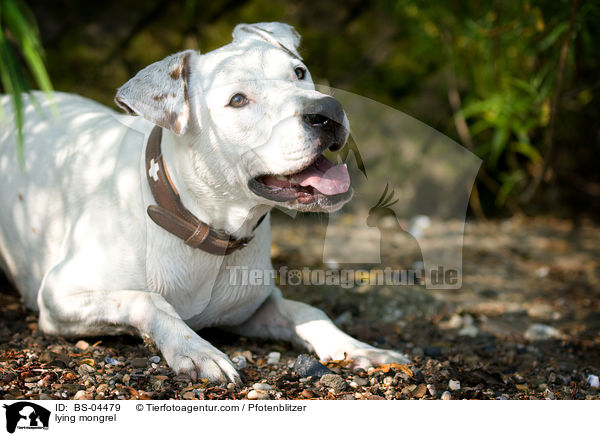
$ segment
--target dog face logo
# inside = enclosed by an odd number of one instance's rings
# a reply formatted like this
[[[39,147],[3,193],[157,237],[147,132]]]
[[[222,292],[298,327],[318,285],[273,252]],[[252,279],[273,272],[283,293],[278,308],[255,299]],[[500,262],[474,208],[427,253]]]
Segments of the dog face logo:
[[[43,407],[31,402],[24,401],[2,406],[6,409],[6,428],[9,433],[14,433],[16,428],[23,429],[48,429],[49,421],[51,412]]]

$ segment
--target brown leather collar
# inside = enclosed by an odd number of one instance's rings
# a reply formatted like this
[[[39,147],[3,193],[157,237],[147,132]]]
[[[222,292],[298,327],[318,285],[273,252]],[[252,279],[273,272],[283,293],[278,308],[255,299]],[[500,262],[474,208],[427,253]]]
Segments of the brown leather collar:
[[[157,205],[150,205],[147,209],[147,213],[156,224],[181,239],[188,245],[216,255],[226,255],[246,246],[252,237],[237,239],[226,233],[212,228],[192,214],[182,203],[179,195],[171,180],[163,159],[161,147],[162,131],[161,126],[155,126],[150,135],[147,143],[145,156],[146,174],[150,188]],[[254,228],[255,229],[261,224],[266,215],[265,213],[260,219]]]

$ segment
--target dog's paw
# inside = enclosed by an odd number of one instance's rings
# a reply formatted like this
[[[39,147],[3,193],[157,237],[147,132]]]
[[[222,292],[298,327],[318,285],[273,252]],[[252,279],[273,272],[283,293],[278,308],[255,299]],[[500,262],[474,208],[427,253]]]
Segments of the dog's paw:
[[[163,352],[165,359],[171,368],[177,373],[189,375],[193,382],[199,379],[207,379],[215,383],[227,383],[232,382],[239,386],[241,385],[241,380],[239,375],[233,364],[226,355],[208,343],[199,338],[201,340],[192,346],[188,344],[184,347],[171,353],[167,353]]]
[[[370,367],[376,367],[385,364],[395,363],[404,364],[409,364],[410,360],[406,356],[401,353],[391,350],[380,349],[372,347],[367,348],[361,348],[352,350],[347,353],[347,358],[351,360],[354,367],[360,367],[366,369]]]

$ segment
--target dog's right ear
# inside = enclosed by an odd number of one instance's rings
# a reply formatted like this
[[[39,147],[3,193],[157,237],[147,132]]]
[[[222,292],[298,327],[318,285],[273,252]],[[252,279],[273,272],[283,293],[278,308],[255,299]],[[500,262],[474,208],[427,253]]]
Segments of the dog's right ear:
[[[141,70],[131,79],[118,89],[115,98],[115,103],[131,115],[138,115],[162,127],[170,130],[179,135],[184,134],[190,122],[189,82],[193,63],[198,53],[192,50],[188,50],[169,56],[162,60],[154,63]]]

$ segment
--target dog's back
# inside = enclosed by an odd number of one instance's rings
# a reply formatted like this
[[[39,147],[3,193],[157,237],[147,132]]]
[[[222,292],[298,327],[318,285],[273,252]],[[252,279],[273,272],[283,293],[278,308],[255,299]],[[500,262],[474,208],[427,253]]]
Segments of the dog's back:
[[[17,157],[16,127],[10,96],[2,96],[1,101],[4,118],[0,124],[0,265],[23,295],[29,308],[37,308],[36,295],[44,276],[73,247],[65,246],[74,242],[69,233],[93,229],[89,222],[101,223],[102,211],[115,197],[113,193],[115,189],[138,189],[130,197],[139,199],[139,183],[138,158],[142,150],[135,151],[135,145],[127,144],[132,150],[120,150],[125,146],[123,136],[131,131],[117,121],[119,116],[111,110],[95,102],[72,94],[54,93],[52,102],[43,93],[34,92],[35,104],[30,97],[25,97],[24,154],[24,166],[20,166]],[[113,180],[114,172],[126,165],[131,166],[131,171],[125,173],[130,180]],[[102,223],[108,228],[111,223]]]

